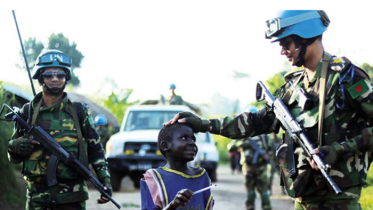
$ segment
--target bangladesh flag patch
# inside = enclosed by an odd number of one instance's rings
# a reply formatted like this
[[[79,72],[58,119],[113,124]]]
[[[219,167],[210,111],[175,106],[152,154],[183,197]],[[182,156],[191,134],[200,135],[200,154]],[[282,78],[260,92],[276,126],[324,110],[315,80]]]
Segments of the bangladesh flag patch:
[[[88,117],[88,120],[91,126],[94,127],[94,121],[91,115]]]
[[[358,97],[364,93],[369,90],[369,88],[364,79],[361,80],[353,85],[354,86],[349,87],[348,90],[353,99],[357,98]]]

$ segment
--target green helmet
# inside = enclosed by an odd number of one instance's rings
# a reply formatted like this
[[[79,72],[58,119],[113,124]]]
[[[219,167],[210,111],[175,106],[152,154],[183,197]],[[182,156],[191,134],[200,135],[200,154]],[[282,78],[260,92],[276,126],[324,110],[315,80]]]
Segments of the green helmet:
[[[33,69],[33,79],[39,79],[41,74],[41,70],[45,68],[52,67],[58,67],[63,68],[66,73],[66,81],[68,81],[71,79],[72,75],[71,73],[72,59],[61,51],[52,49],[53,50],[46,50],[41,53],[40,53],[35,62],[35,65]]]

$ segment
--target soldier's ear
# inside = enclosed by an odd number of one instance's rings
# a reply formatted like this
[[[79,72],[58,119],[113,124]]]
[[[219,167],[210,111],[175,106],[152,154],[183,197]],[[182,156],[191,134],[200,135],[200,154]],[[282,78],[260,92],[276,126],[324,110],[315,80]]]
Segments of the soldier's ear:
[[[161,151],[166,152],[170,149],[170,142],[168,141],[162,140],[160,143],[160,147]]]

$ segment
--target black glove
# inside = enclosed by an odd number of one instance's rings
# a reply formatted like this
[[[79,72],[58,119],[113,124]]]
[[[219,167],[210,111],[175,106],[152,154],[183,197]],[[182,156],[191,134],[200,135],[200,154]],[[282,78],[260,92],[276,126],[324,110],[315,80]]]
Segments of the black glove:
[[[343,148],[342,147],[339,143],[335,142],[332,145],[328,146],[320,146],[318,147],[320,154],[319,152],[319,156],[323,159],[326,164],[334,164],[337,160],[341,158],[344,152]]]
[[[112,195],[112,189],[111,182],[109,177],[107,177],[103,178],[100,182],[105,186],[107,186],[107,189],[105,190],[111,197]],[[103,196],[102,194],[101,197]]]
[[[8,147],[10,151],[22,156],[25,156],[30,155],[34,146],[32,143],[32,139],[23,137],[19,137],[19,138],[11,140],[8,143]]]
[[[194,132],[206,132],[210,130],[209,127],[209,120],[205,119],[202,119],[196,115],[190,112],[180,112],[179,115],[179,119],[185,118],[185,122],[191,125],[192,128]]]

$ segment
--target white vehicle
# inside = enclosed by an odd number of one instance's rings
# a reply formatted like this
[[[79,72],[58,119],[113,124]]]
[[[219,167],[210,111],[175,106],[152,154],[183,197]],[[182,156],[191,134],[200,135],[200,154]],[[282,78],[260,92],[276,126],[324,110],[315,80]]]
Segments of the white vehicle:
[[[166,160],[159,151],[157,144],[158,134],[164,123],[173,118],[175,114],[185,111],[194,112],[185,105],[141,105],[137,106],[132,106],[127,109],[119,132],[113,135],[107,143],[106,148],[106,155],[111,176],[113,191],[120,191],[121,181],[124,176],[129,176],[134,182],[135,187],[139,188],[139,181],[146,170],[150,168],[157,168],[166,164]],[[194,165],[198,165],[206,169],[212,181],[217,181],[216,170],[218,165],[219,157],[214,141],[210,133],[196,133],[197,145],[199,150],[194,161],[189,164]]]

